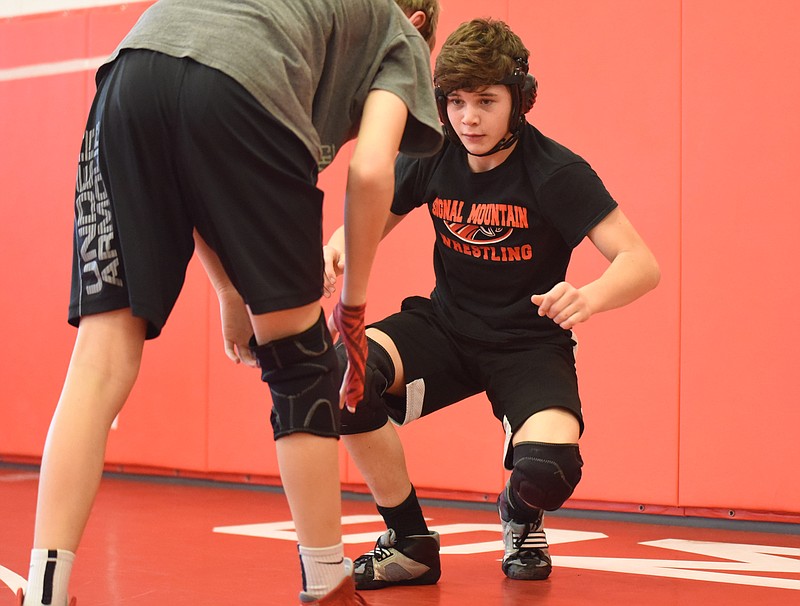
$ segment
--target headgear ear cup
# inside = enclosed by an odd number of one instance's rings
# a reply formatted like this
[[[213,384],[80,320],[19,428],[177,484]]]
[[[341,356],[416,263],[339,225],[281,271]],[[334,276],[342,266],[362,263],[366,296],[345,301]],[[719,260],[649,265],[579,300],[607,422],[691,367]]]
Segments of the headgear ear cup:
[[[522,58],[516,58],[517,66],[512,75],[504,80],[503,83],[509,85],[512,96],[512,109],[509,122],[509,130],[514,134],[524,122],[524,116],[532,108],[535,103],[538,89],[538,83],[534,76],[528,73],[528,63],[526,59]]]
[[[535,77],[530,74],[526,74],[522,89],[522,115],[526,114],[532,108],[536,101],[538,87],[538,83]]]
[[[446,126],[449,122],[447,114],[447,97],[441,87],[437,86],[435,88],[435,96],[437,107],[439,117],[441,122]]]

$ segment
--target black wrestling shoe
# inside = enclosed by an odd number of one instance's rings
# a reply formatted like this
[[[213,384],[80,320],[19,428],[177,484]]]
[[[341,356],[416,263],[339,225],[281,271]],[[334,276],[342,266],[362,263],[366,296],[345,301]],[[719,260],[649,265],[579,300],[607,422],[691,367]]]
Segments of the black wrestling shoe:
[[[425,585],[434,584],[439,580],[441,572],[439,556],[440,542],[438,532],[432,532],[422,535],[413,535],[399,539],[393,529],[389,529],[378,538],[374,550],[357,558],[354,563],[354,575],[357,589],[362,590],[380,589],[388,586],[399,585]]]

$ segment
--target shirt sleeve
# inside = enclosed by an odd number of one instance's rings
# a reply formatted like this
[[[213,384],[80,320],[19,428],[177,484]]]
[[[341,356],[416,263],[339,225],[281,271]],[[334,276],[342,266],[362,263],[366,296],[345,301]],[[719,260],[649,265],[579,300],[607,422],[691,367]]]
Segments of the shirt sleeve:
[[[429,62],[431,57],[422,38],[415,31],[415,36],[399,35],[392,41],[370,88],[390,91],[401,98],[408,108],[408,120],[401,140],[400,151],[410,156],[424,156],[433,154],[442,146],[443,134],[436,107]]]
[[[592,228],[618,206],[595,171],[585,162],[576,162],[563,167],[550,176],[540,188],[537,196],[542,213],[556,228],[570,248],[576,247]]]
[[[424,204],[420,181],[420,160],[400,153],[395,162],[395,189],[391,212],[397,215],[404,215]]]

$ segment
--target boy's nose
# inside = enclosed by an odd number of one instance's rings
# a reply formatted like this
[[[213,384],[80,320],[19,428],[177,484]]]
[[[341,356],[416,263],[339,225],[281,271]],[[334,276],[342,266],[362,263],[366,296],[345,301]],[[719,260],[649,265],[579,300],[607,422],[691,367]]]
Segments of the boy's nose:
[[[471,109],[471,108],[467,107],[464,112],[462,121],[466,124],[476,124],[478,121],[478,112]]]

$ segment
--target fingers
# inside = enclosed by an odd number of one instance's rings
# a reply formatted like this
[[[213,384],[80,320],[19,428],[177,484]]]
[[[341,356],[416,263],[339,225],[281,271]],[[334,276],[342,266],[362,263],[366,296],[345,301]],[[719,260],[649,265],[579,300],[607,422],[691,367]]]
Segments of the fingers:
[[[326,298],[330,298],[336,289],[335,287],[336,281],[335,277],[331,279],[327,271],[324,276],[323,287],[323,294]]]
[[[558,314],[553,320],[557,324],[562,328],[566,330],[569,330],[581,321],[580,316],[580,312],[576,310],[574,311],[568,309]]]
[[[575,290],[569,284],[562,282],[553,287],[551,290],[543,294],[534,294],[531,298],[532,303],[538,307],[538,315],[543,317],[546,316],[552,319],[567,305],[572,301],[569,295],[570,289]]]
[[[253,353],[253,352],[248,343],[244,346],[240,345],[237,348],[239,358],[244,365],[255,368],[258,367],[258,363]]]
[[[551,308],[551,304],[547,303],[545,295],[533,295],[531,298],[532,303],[538,307],[537,314],[541,317],[550,317],[549,314]]]
[[[227,357],[233,362],[237,364],[240,362],[239,357],[236,352],[235,344],[232,340],[224,339],[224,350]]]
[[[538,307],[537,315],[551,319],[563,329],[568,330],[577,324],[586,320],[589,316],[587,305],[583,299],[579,290],[566,282],[562,282],[546,293],[531,295],[531,302]]]
[[[334,267],[335,265],[334,255],[335,257],[335,252],[330,246],[324,246],[323,251],[324,273],[323,280],[324,296],[329,298],[335,289],[336,276]]]
[[[324,273],[323,285],[324,291],[324,296],[328,298],[335,292],[335,288],[337,277],[343,273],[344,269],[344,254],[337,250],[329,246],[323,246]]]
[[[348,396],[350,392],[348,386],[352,384],[351,364],[348,362],[343,380],[339,392],[339,404],[340,410],[346,406],[348,411],[351,413],[355,413],[355,407],[348,402]]]
[[[244,345],[236,343],[232,340],[225,339],[224,344],[225,355],[233,362],[236,364],[242,363],[249,367],[257,367],[258,363],[249,346],[249,343]]]
[[[340,407],[342,400],[350,413],[355,412],[356,405],[363,399],[364,389],[364,379],[365,381],[364,367],[359,364],[360,355],[355,352],[348,351],[348,362],[343,382],[340,391]]]
[[[347,368],[343,382],[340,388],[340,408],[344,405],[350,413],[354,413],[356,409],[357,403],[363,399],[363,384],[364,378],[362,374],[360,377],[354,369],[355,367],[348,362]]]

